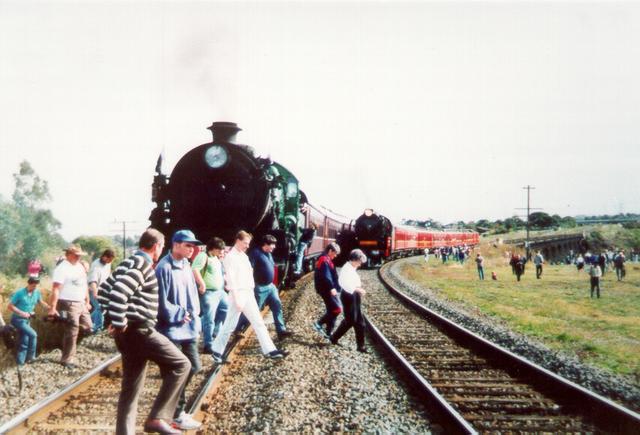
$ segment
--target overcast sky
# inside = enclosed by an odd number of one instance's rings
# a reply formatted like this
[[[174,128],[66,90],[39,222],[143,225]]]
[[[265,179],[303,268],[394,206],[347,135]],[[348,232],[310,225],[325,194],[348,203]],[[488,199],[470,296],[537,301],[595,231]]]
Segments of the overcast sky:
[[[53,214],[63,223],[62,233],[69,240],[81,234],[115,234],[114,220],[134,221],[131,229],[144,229],[151,208],[150,187],[158,154],[164,150],[166,173],[190,148],[212,140],[207,127],[214,121],[234,121],[243,129],[237,139],[292,170],[312,202],[354,218],[369,206],[393,219],[430,217],[442,221],[506,218],[526,205],[525,184],[535,185],[531,204],[551,214],[565,215],[640,212],[640,85],[640,4],[635,2],[603,3],[363,2],[352,3],[308,2],[142,2],[124,1],[42,2],[0,0],[0,195],[9,198],[20,160],[26,159],[51,186]]]

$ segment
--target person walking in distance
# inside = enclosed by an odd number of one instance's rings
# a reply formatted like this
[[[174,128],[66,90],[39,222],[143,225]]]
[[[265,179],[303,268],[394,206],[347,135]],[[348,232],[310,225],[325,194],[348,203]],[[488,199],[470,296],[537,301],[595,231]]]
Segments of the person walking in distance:
[[[135,429],[138,400],[145,381],[147,361],[153,361],[159,366],[162,383],[144,425],[144,431],[166,434],[181,434],[180,430],[174,428],[171,424],[175,409],[191,368],[191,362],[170,340],[155,329],[158,310],[158,284],[153,265],[159,258],[164,247],[164,235],[151,227],[141,235],[139,242],[139,250],[120,264],[109,278],[99,288],[99,299],[102,304],[109,333],[115,340],[116,345],[122,356],[122,383],[117,410],[116,435],[134,435]]]
[[[522,257],[518,256],[518,260],[515,265],[515,272],[517,279],[517,281],[520,281],[525,269],[525,265],[524,254]]]
[[[368,353],[364,343],[365,327],[365,321],[361,309],[361,299],[366,293],[362,287],[360,277],[355,270],[368,260],[365,254],[359,249],[355,249],[349,253],[348,261],[342,268],[339,275],[339,284],[342,290],[340,295],[344,310],[344,318],[334,333],[330,337],[331,344],[337,344],[340,338],[353,326],[356,335],[357,351],[364,353]]]
[[[62,354],[60,362],[63,367],[71,369],[75,368],[73,362],[76,352],[77,340],[81,326],[84,332],[90,333],[93,327],[88,309],[89,303],[89,297],[86,271],[80,261],[81,256],[86,254],[79,245],[71,244],[65,251],[65,260],[61,261],[55,268],[52,279],[53,283],[50,299],[50,308],[48,313],[50,317],[61,317],[65,320],[63,337]]]
[[[588,268],[588,273],[590,277],[590,283],[591,291],[590,289],[591,298],[595,297],[594,296],[594,291],[595,289],[598,298],[600,298],[600,281],[602,274],[599,264],[594,261],[590,265],[589,270]]]
[[[626,260],[624,253],[625,252],[621,250],[614,258],[614,260],[613,260],[617,278],[618,281],[622,281],[625,276],[625,268],[624,264]]]
[[[214,339],[218,334],[227,314],[229,303],[227,293],[224,288],[224,276],[222,262],[224,255],[225,244],[223,240],[215,236],[206,244],[206,252],[199,253],[194,260],[192,266],[200,297],[201,314],[203,334],[203,354],[212,354],[212,344]]]
[[[539,279],[541,278],[543,271],[544,258],[543,257],[539,249],[534,257],[534,262],[536,270],[536,278]]]
[[[196,246],[201,243],[190,230],[178,230],[172,237],[172,247],[170,252],[157,263],[156,270],[156,277],[158,281],[159,292],[158,331],[169,338],[173,344],[181,350],[191,363],[191,369],[180,394],[178,403],[174,413],[174,421],[180,429],[189,430],[198,429],[202,424],[194,419],[191,415],[185,412],[186,400],[186,388],[195,373],[201,369],[200,357],[198,351],[198,339],[201,329],[199,296],[193,271],[189,262]]]
[[[340,252],[340,248],[337,243],[333,242],[327,245],[323,254],[316,263],[314,274],[314,282],[316,291],[324,301],[326,312],[317,322],[313,324],[314,329],[324,336],[325,338],[329,338],[333,331],[337,317],[342,311],[342,305],[340,301],[339,294],[340,289],[337,272],[333,261]]]
[[[478,253],[475,260],[477,267],[478,275],[480,280],[484,280],[484,259],[480,253]]]
[[[113,249],[106,249],[98,259],[94,260],[90,267],[88,275],[89,293],[90,301],[92,309],[91,318],[93,325],[93,332],[95,333],[101,331],[104,325],[103,314],[101,306],[98,300],[98,287],[111,275],[111,264],[115,256]]]
[[[240,314],[244,314],[252,326],[259,342],[262,352],[266,357],[275,359],[284,357],[286,353],[277,349],[270,337],[267,328],[261,315],[254,294],[255,284],[252,267],[246,252],[249,247],[252,238],[251,234],[245,231],[239,231],[235,238],[234,246],[224,258],[223,263],[226,276],[226,282],[230,297],[230,304],[229,311],[221,332],[214,341],[212,346],[213,352],[212,357],[216,363],[222,363],[225,349],[229,339],[237,324]]]

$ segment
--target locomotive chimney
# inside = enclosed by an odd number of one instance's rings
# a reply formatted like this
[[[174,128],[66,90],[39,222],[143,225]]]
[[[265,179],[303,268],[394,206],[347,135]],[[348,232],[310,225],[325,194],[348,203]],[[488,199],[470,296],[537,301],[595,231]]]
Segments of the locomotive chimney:
[[[243,130],[238,127],[236,123],[230,122],[213,122],[211,126],[207,128],[212,131],[213,137],[213,142],[219,142],[234,143],[235,137],[238,132]]]

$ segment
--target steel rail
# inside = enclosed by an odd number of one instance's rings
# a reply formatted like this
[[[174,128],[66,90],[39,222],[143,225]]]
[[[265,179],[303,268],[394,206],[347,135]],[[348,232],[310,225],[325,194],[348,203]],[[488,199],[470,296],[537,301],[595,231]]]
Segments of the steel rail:
[[[371,321],[366,315],[365,319],[368,329],[373,335],[374,340],[381,344],[393,357],[397,366],[414,381],[412,388],[417,389],[422,397],[425,398],[429,406],[429,411],[438,415],[448,433],[473,434],[478,433],[437,391],[404,357],[387,339],[375,325]]]
[[[564,402],[578,403],[581,409],[581,413],[590,417],[597,426],[613,433],[623,433],[636,434],[640,433],[640,414],[639,414],[558,375],[474,333],[424,306],[399,290],[387,281],[381,273],[392,263],[388,263],[378,270],[378,276],[385,287],[395,296],[411,308],[452,334],[478,352],[490,355],[512,370],[529,375],[538,385],[553,386],[554,395],[562,398]]]
[[[87,385],[92,380],[100,375],[103,371],[120,362],[122,356],[116,355],[98,365],[78,379],[61,390],[56,392],[22,412],[10,420],[4,423],[0,428],[0,434],[10,433],[16,431],[23,430],[27,430],[31,419],[37,419],[40,414],[46,412],[50,406]]]

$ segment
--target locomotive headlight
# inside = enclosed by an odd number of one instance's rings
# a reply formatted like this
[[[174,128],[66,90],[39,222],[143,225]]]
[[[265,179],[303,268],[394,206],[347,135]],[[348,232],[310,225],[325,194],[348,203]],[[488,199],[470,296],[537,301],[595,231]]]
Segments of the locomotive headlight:
[[[214,145],[209,147],[205,153],[205,160],[208,166],[214,169],[220,168],[225,165],[228,160],[228,154],[226,150],[222,146],[218,145]]]

